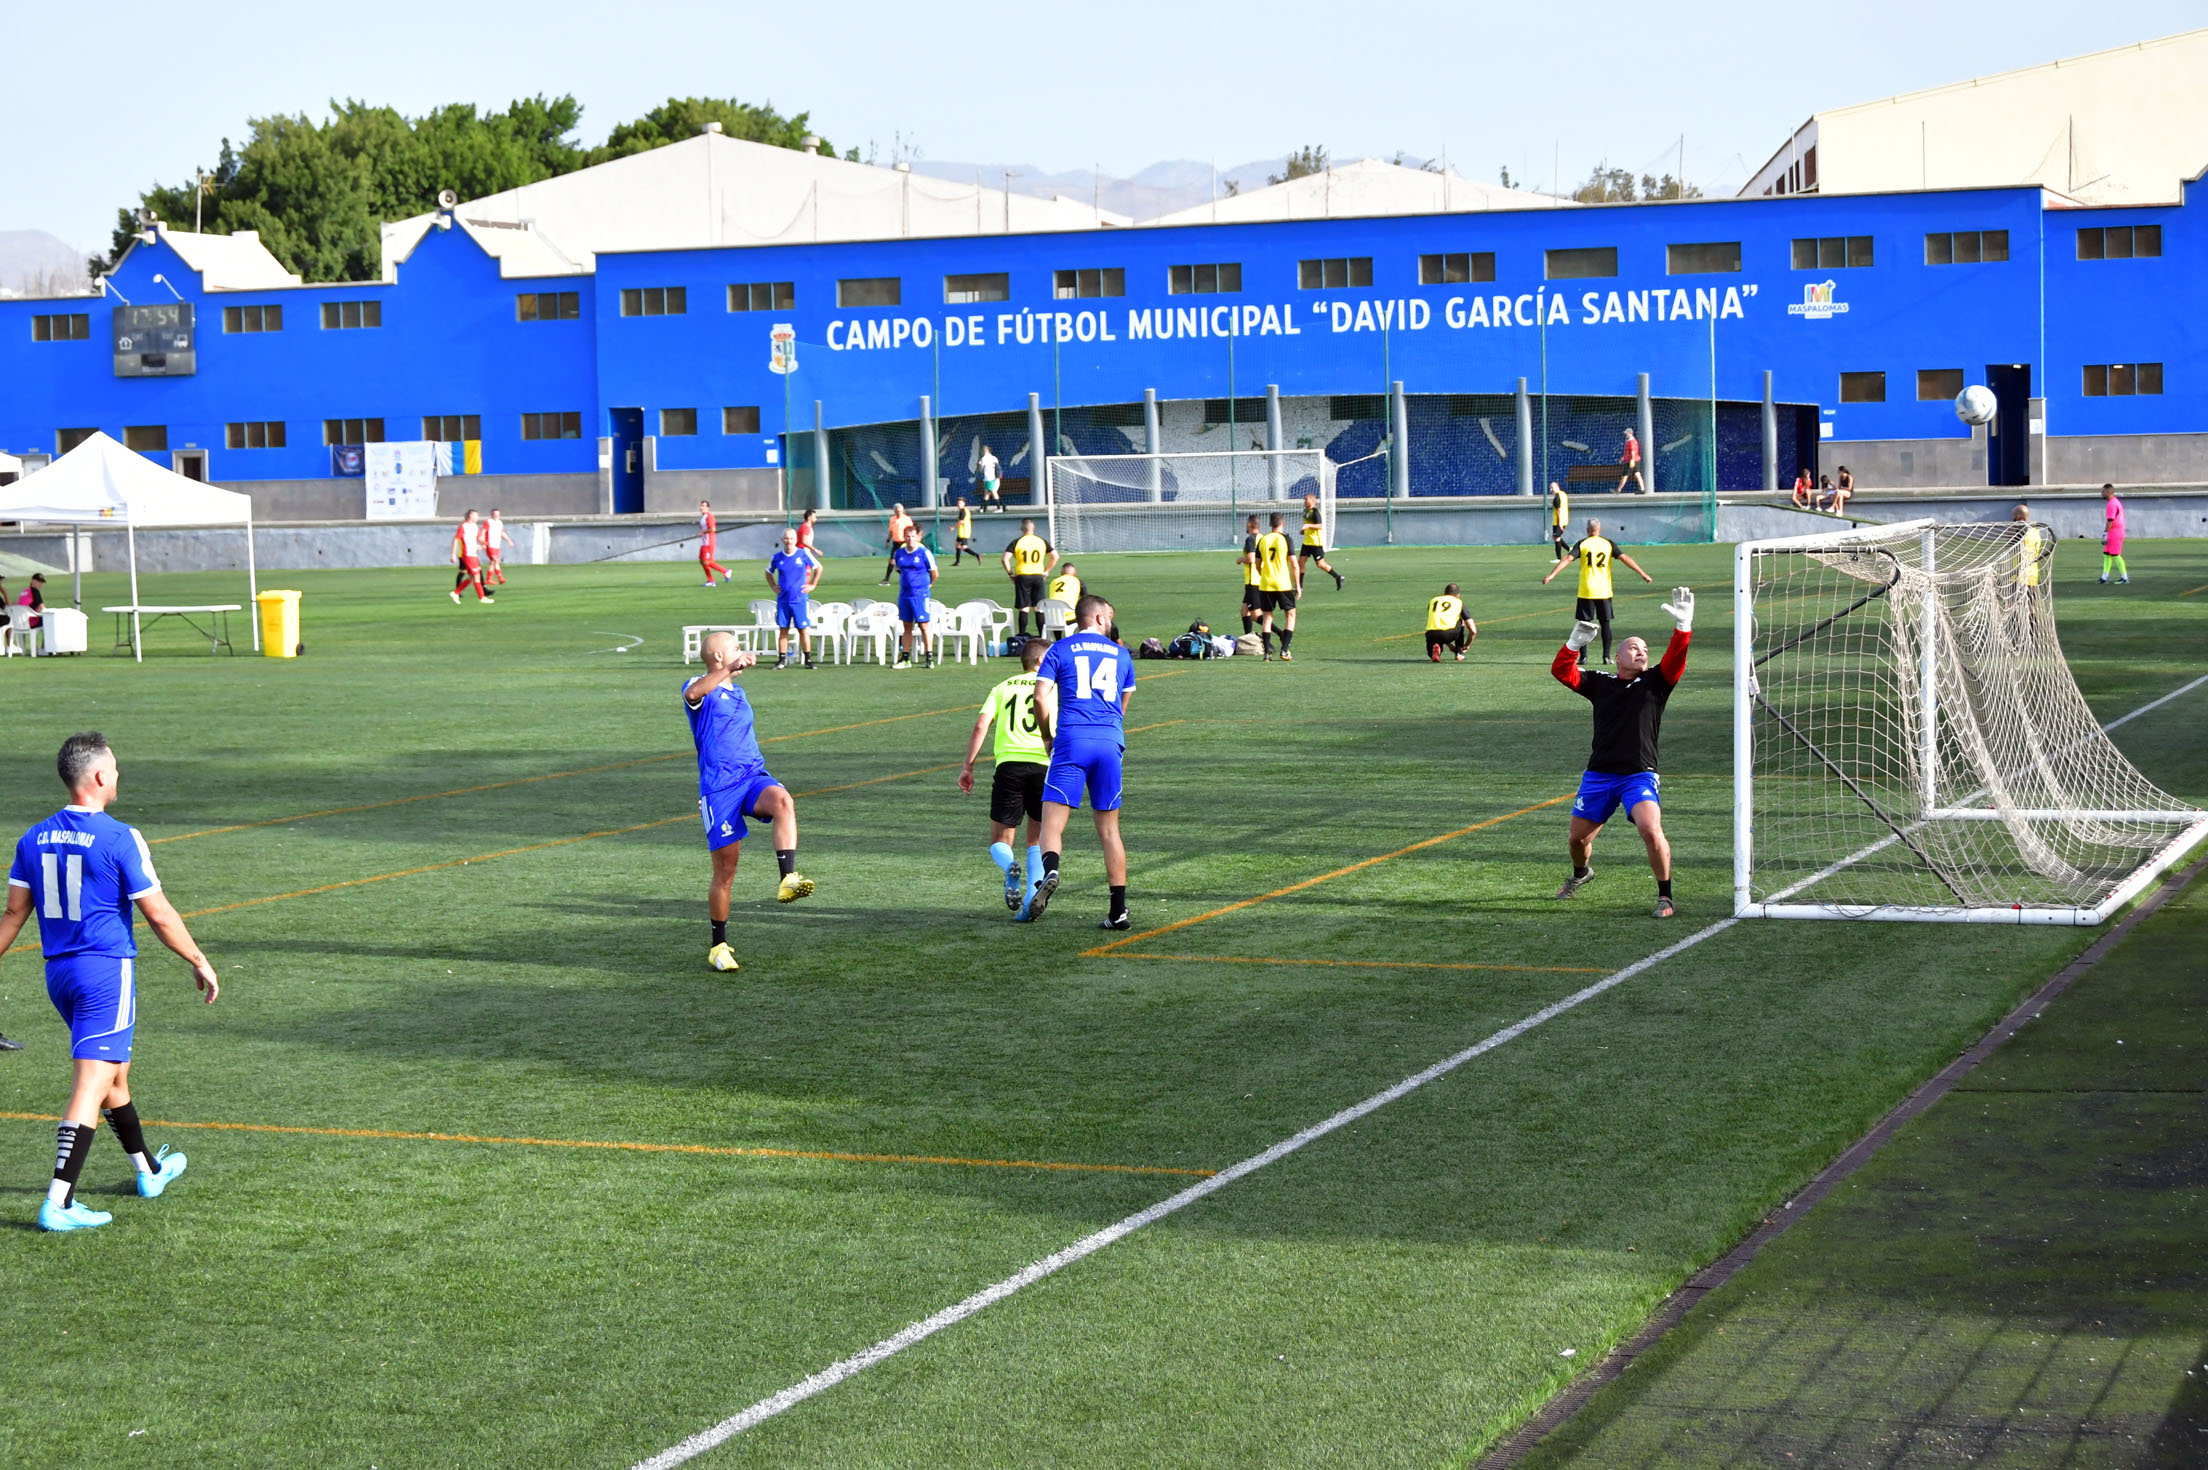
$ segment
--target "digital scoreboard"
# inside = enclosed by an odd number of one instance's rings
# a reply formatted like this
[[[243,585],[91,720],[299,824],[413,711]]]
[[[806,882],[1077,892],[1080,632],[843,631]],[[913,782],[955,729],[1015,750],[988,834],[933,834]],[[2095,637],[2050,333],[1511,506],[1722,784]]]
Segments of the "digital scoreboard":
[[[114,374],[119,377],[174,376],[195,375],[196,367],[194,344],[194,308],[189,302],[116,306],[112,313]]]

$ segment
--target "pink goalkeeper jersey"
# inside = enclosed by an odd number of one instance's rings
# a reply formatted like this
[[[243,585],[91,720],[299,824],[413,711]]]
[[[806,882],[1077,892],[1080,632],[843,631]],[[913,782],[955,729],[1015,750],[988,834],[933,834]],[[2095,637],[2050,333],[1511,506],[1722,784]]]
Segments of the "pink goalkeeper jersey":
[[[2111,496],[2106,503],[2106,529],[2104,543],[2104,553],[2111,555],[2122,555],[2126,528],[2125,510],[2120,500]]]

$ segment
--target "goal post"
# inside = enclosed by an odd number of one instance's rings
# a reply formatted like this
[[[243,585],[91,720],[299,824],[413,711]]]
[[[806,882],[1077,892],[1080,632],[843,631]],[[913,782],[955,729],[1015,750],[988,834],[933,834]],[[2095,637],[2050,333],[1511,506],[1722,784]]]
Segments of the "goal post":
[[[1742,544],[1735,550],[1735,913],[1741,916],[2064,925],[2101,924],[2208,835],[2208,815],[2154,787],[2121,753],[2092,714],[2061,653],[2052,603],[2055,536],[2045,525],[2017,521],[1955,525],[1925,520]]]
[[[1301,543],[1301,502],[1306,493],[1318,496],[1323,538],[1331,549],[1335,534],[1336,469],[1322,448],[1050,457],[1044,467],[1049,539],[1062,554],[1239,547],[1246,515],[1283,513],[1291,539]]]

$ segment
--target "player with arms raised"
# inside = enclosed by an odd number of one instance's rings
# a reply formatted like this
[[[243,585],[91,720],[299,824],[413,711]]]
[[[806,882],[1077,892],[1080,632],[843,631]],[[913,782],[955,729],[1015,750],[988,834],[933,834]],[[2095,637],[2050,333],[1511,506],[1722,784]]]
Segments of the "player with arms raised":
[[[1591,755],[1573,806],[1569,837],[1572,872],[1555,897],[1571,898],[1591,879],[1591,846],[1605,823],[1621,805],[1642,836],[1659,893],[1653,915],[1661,920],[1674,915],[1670,848],[1660,820],[1659,725],[1669,697],[1683,673],[1691,635],[1694,598],[1690,587],[1678,587],[1662,610],[1674,617],[1676,627],[1662,660],[1651,669],[1646,641],[1632,636],[1619,646],[1616,674],[1582,669],[1578,657],[1598,631],[1593,621],[1580,620],[1552,663],[1552,676],[1592,704],[1594,733]]]
[[[1087,790],[1105,865],[1111,900],[1101,928],[1121,930],[1132,928],[1126,900],[1126,855],[1119,829],[1125,737],[1124,715],[1135,684],[1134,664],[1126,649],[1107,636],[1115,612],[1106,599],[1087,593],[1075,607],[1076,632],[1051,645],[1037,671],[1036,703],[1050,762],[1044,785],[1041,840],[1043,873],[1029,901],[1029,916],[1039,919],[1057,887],[1065,826]]]
[[[719,630],[706,635],[702,647],[706,674],[685,682],[681,689],[699,763],[700,808],[712,862],[708,899],[711,941],[706,964],[719,972],[739,969],[726,935],[732,883],[737,870],[746,817],[771,823],[780,875],[776,901],[789,904],[812,894],[816,884],[796,871],[797,827],[793,797],[766,771],[749,701],[734,676],[756,663],[754,655],[736,650],[733,634]]]
[[[48,1231],[72,1231],[105,1225],[113,1217],[75,1201],[74,1191],[103,1111],[136,1170],[138,1194],[156,1198],[187,1168],[183,1154],[149,1153],[128,1083],[136,1016],[132,904],[165,945],[186,961],[210,1005],[219,995],[218,977],[161,888],[143,835],[105,812],[118,793],[118,768],[113,752],[97,731],[71,735],[60,748],[56,767],[70,803],[26,832],[15,848],[4,914],[0,912],[0,953],[11,946],[34,911],[39,917],[48,995],[70,1028],[75,1073],[72,1093],[58,1130],[57,1162],[38,1220]]]
[[[1036,672],[1049,645],[1032,639],[1022,647],[1022,672],[996,684],[979,711],[958,781],[961,792],[972,793],[974,768],[985,740],[994,739],[994,771],[990,801],[991,857],[1003,875],[1006,907],[1023,911],[1023,895],[1033,890],[1043,874],[1040,840],[1043,790],[1049,756],[1042,740],[1036,702]],[[1025,883],[1012,845],[1024,819],[1026,824]]]

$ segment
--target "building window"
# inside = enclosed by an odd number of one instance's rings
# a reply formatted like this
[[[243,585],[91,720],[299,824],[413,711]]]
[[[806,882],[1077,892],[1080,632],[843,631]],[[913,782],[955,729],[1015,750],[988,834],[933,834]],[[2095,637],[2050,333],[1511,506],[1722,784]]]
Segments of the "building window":
[[[1550,249],[1545,252],[1545,273],[1547,279],[1569,279],[1617,276],[1617,251],[1615,247],[1588,247],[1565,249]]]
[[[969,304],[1007,301],[1009,297],[1009,276],[1007,272],[946,275],[943,279],[945,304]]]
[[[1121,297],[1125,295],[1125,275],[1123,267],[1087,268],[1053,271],[1054,297],[1058,299]]]
[[[282,305],[227,306],[223,310],[223,331],[227,334],[273,332],[282,330]]]
[[[840,279],[837,284],[837,303],[840,308],[893,307],[901,305],[901,277]]]
[[[1917,372],[1917,397],[1919,401],[1953,401],[1964,391],[1964,373],[1962,369],[1924,369]]]
[[[1335,421],[1382,421],[1388,416],[1383,395],[1370,394],[1366,395],[1334,395],[1329,398],[1328,418]]]
[[[1710,242],[1666,245],[1666,274],[1676,275],[1685,274],[1738,273],[1743,269],[1740,242]]]
[[[1301,260],[1298,269],[1298,289],[1336,289],[1370,287],[1372,283],[1372,261],[1370,256]]]
[[[2114,396],[2159,395],[2163,392],[2163,366],[2160,362],[2131,364],[2087,365],[2083,369],[2083,395],[2090,397]]]
[[[757,282],[732,284],[727,288],[728,310],[732,312],[782,310],[794,309],[794,282]]]
[[[83,313],[65,314],[35,315],[33,319],[33,342],[89,341],[89,315]]]
[[[1845,403],[1882,403],[1886,401],[1886,374],[1881,372],[1843,372],[1840,376],[1840,402]]]
[[[581,435],[580,412],[543,412],[522,414],[522,438],[526,440],[580,439]]]
[[[80,428],[62,428],[56,430],[56,455],[66,454],[97,432],[97,428],[84,427]]]
[[[329,445],[354,445],[384,441],[384,421],[380,418],[353,418],[324,420],[324,444]]]
[[[1445,285],[1490,282],[1494,281],[1495,257],[1493,252],[1424,254],[1419,257],[1419,284],[1424,285]]]
[[[696,434],[696,412],[694,408],[667,408],[660,411],[660,425],[659,432],[662,437],[673,437],[692,436]]]
[[[127,449],[141,452],[164,451],[168,448],[168,438],[166,426],[127,426],[124,431],[124,442]]]
[[[346,329],[381,328],[381,305],[380,300],[359,301],[329,301],[321,304],[321,324],[323,329]]]
[[[760,409],[756,406],[728,406],[723,409],[723,433],[730,435],[755,435],[760,433]]]
[[[422,438],[429,441],[449,442],[481,441],[480,416],[469,414],[465,415],[432,415],[422,417]]]
[[[620,310],[623,317],[676,315],[686,314],[686,287],[627,288],[620,291]]]
[[[1266,400],[1261,397],[1244,397],[1233,399],[1218,398],[1205,400],[1204,422],[1208,425],[1218,425],[1232,423],[1240,425],[1263,425],[1266,419]]]
[[[517,321],[525,322],[571,320],[579,318],[579,292],[544,292],[540,293],[522,293],[517,296]]]
[[[1237,293],[1241,291],[1242,266],[1238,263],[1179,265],[1169,267],[1168,294],[1194,294]]]
[[[1793,269],[1821,270],[1871,267],[1874,263],[1873,239],[1868,236],[1797,238],[1792,241],[1791,265]]]
[[[1928,233],[1925,237],[1925,264],[1932,265],[1987,263],[2000,263],[2008,260],[2008,232],[2003,230],[1943,233]]]
[[[2156,225],[2112,227],[2082,227],[2077,230],[2077,260],[2103,260],[2159,257],[2162,253],[2161,226]]]
[[[285,425],[282,421],[229,422],[226,426],[226,448],[233,449],[286,448]]]

